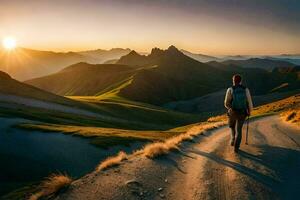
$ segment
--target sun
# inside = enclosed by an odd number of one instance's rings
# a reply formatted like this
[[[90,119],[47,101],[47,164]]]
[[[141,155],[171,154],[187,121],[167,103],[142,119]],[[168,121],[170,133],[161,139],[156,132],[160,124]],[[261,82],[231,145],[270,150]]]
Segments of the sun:
[[[5,37],[2,42],[4,48],[8,50],[12,50],[16,48],[17,45],[16,40],[14,37]]]

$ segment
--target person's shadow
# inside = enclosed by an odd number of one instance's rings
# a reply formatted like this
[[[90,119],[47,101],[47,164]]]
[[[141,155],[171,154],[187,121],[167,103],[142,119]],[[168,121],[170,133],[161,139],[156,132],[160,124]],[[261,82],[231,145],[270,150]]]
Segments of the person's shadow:
[[[239,163],[227,160],[219,156],[214,153],[209,153],[202,151],[196,149],[190,150],[191,152],[205,157],[213,161],[231,168],[249,177],[271,189],[275,193],[279,195],[283,199],[293,199],[300,195],[300,151],[278,147],[264,145],[258,147],[262,150],[260,155],[255,155],[248,153],[244,151],[240,151],[238,155],[241,159],[247,159],[257,163],[266,167],[275,173],[275,175],[267,175],[259,172],[254,169],[245,166]]]

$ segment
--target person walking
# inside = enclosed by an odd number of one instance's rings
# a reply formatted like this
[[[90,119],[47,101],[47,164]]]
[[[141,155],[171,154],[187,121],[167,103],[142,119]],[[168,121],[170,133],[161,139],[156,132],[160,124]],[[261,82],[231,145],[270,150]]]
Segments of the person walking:
[[[227,89],[225,98],[224,102],[224,106],[227,108],[228,112],[227,111],[229,122],[229,126],[231,129],[231,146],[234,146],[234,151],[238,153],[240,145],[242,138],[242,131],[243,125],[247,116],[250,116],[251,112],[253,109],[253,105],[251,95],[249,89],[242,85],[242,79],[241,75],[237,74],[232,77],[233,85],[233,86]]]

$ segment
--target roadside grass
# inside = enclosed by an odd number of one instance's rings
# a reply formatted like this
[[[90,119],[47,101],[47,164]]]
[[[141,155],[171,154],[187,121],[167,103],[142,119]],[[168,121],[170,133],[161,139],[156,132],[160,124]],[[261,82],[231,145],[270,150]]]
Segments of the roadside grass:
[[[42,198],[45,197],[53,196],[54,195],[61,191],[63,189],[69,186],[72,182],[73,181],[72,178],[66,175],[62,174],[53,174],[51,175],[43,181],[39,187],[39,191],[35,193],[30,196],[29,200],[37,200]]]
[[[256,115],[260,115],[268,113],[278,114],[279,112],[283,121],[300,126],[300,94],[298,94],[288,98],[278,101],[267,104],[259,107],[254,110],[254,114]]]
[[[268,114],[275,114],[299,107],[300,103],[300,94],[298,94],[281,100],[270,103],[254,108],[252,115],[254,116],[258,116]]]
[[[282,113],[281,116],[284,121],[294,124],[300,127],[300,105],[299,107],[290,109]]]
[[[194,136],[202,133],[207,130],[227,124],[227,118],[226,114],[221,115],[209,118],[207,121],[199,124],[195,124],[177,128],[171,130],[181,130],[179,131],[187,130],[187,132],[183,134],[180,134],[169,139],[164,142],[154,143],[146,145],[144,149],[138,152],[137,154],[142,154],[149,158],[155,158],[155,157],[167,154],[172,150],[177,149],[181,142],[188,140],[192,140]],[[288,113],[286,119],[295,123],[299,123],[300,115],[299,111],[300,105],[300,95],[296,95],[285,99],[267,104],[256,108],[254,110],[251,117],[252,119],[269,115],[276,114],[283,111]]]
[[[155,158],[164,155],[168,154],[170,151],[179,150],[180,148],[180,144],[185,141],[191,141],[197,136],[204,133],[206,131],[222,126],[226,124],[226,122],[222,120],[223,121],[213,122],[204,122],[198,125],[191,128],[185,133],[177,135],[168,139],[163,142],[149,144],[144,147],[139,153],[147,157],[148,158]]]
[[[218,121],[214,122],[203,122],[189,129],[187,132],[175,135],[171,137],[167,138],[163,141],[155,142],[147,144],[141,149],[136,151],[129,155],[121,151],[118,155],[110,157],[103,161],[96,167],[96,171],[102,171],[121,164],[123,161],[135,156],[144,156],[150,159],[153,159],[167,154],[172,151],[176,151],[180,150],[180,144],[185,141],[189,141],[193,140],[196,136],[201,134],[207,131],[226,124],[226,122],[222,121]]]
[[[172,150],[178,149],[177,145],[168,145],[164,142],[156,142],[158,143],[153,143],[148,145],[144,147],[144,149],[140,152],[138,153],[141,153],[147,157],[149,158],[153,158],[158,156],[167,154]]]
[[[187,141],[191,141],[197,136],[205,132],[206,131],[225,125],[227,123],[222,120],[223,121],[207,122],[203,122],[189,129],[184,133],[178,134],[166,139],[163,141],[155,142],[147,144],[141,149],[136,151],[132,154],[127,156],[126,158],[129,158],[133,156],[144,156],[150,159],[153,159],[167,154],[172,151],[176,151],[180,150],[180,146],[182,142]],[[114,164],[114,161],[118,160],[118,164],[119,164],[123,161],[117,158],[120,156],[118,155],[115,157],[111,157],[107,160],[104,161],[107,162],[112,161]],[[102,161],[99,165],[100,166],[102,165]],[[107,168],[104,168],[100,170],[103,170]]]
[[[165,155],[172,151],[180,149],[180,144],[185,141],[193,140],[193,138],[207,131],[227,124],[227,118],[226,114],[222,115],[216,116],[210,118],[205,122],[203,122],[175,128],[170,130],[178,134],[163,141],[146,144],[143,149],[138,150],[130,156],[137,156],[141,155],[146,157],[152,159]],[[251,118],[253,119],[269,115],[276,114],[280,112],[286,111],[296,106],[298,108],[300,107],[300,95],[296,95],[285,99],[264,105],[258,107],[254,109]],[[295,110],[291,110],[287,117],[287,119],[290,121],[294,119],[298,122],[299,118],[299,109],[295,115]],[[110,157],[109,160],[118,160],[119,164],[123,161],[114,157]]]
[[[122,161],[127,160],[127,154],[125,152],[121,151],[120,151],[117,156],[109,157],[103,161],[97,166],[96,171],[101,171],[109,168],[114,166],[118,166]]]

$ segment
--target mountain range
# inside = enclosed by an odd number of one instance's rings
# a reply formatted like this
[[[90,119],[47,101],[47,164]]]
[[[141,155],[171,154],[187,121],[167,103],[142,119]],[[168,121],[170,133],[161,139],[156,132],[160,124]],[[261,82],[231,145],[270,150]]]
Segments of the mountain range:
[[[102,49],[74,52],[61,52],[43,51],[24,48],[18,48],[13,51],[7,52],[9,51],[0,50],[0,70],[9,73],[14,78],[22,81],[31,79],[52,74],[59,71],[67,66],[81,62],[84,62],[92,64],[114,64],[118,62],[120,63],[119,58],[130,53],[133,54],[136,52],[129,49],[115,48],[108,50],[102,50]],[[234,65],[238,65],[242,67],[259,68],[271,70],[277,67],[281,67],[299,65],[300,63],[300,57],[296,55],[260,56],[252,57],[254,56],[225,56],[219,57],[193,53],[182,49],[180,50],[183,54],[200,62],[217,62]],[[143,63],[138,63],[137,59],[145,60],[142,58],[146,57],[147,53],[137,53],[140,56],[135,56],[134,60],[135,64],[143,65]],[[155,51],[159,52],[159,48],[155,48],[150,54],[152,58]],[[130,64],[128,60],[126,64]]]
[[[296,65],[300,65],[300,56],[273,56],[275,57],[269,56],[267,56],[263,58],[274,60],[277,61],[284,61],[295,64]]]
[[[225,62],[221,63],[216,62],[202,63],[186,55],[173,46],[165,50],[154,48],[148,56],[141,55],[134,51],[122,57],[114,64],[100,64],[96,65],[84,63],[79,63],[66,68],[54,74],[26,81],[26,83],[60,95],[91,96],[117,96],[128,99],[156,105],[162,105],[169,102],[192,99],[198,97],[221,90],[231,85],[231,76],[236,73],[242,74],[245,79],[244,83],[253,91],[253,94],[258,95],[266,94],[275,90],[280,91],[292,90],[299,87],[299,73],[298,68],[292,67],[293,70],[281,71],[283,70],[275,70],[269,71],[262,69],[249,67],[245,68],[235,64]]]
[[[210,62],[215,61],[220,62],[229,61],[236,61],[241,62],[245,60],[257,59],[258,63],[260,59],[263,60],[268,60],[270,61],[264,61],[271,65],[271,67],[267,65],[267,69],[274,68],[273,64],[274,65],[279,65],[275,62],[272,63],[270,60],[276,61],[285,61],[289,63],[289,65],[300,65],[300,56],[297,54],[285,54],[268,56],[250,55],[233,55],[217,56],[213,56],[202,54],[193,53],[182,49],[181,52],[190,57],[201,62]],[[266,63],[261,65],[261,69],[263,67]],[[249,66],[252,67],[254,66]]]
[[[109,50],[102,50],[100,49],[91,51],[75,52],[60,53],[49,51],[42,51],[23,48],[18,48],[13,51],[9,52],[5,51],[0,51],[0,70],[8,73],[14,78],[18,80],[26,80],[34,78],[51,74],[56,72],[68,66],[80,62],[95,63],[102,63],[108,60],[117,59],[124,55],[128,54],[132,50],[128,49],[122,49],[118,48]]]
[[[259,68],[267,70],[274,70],[272,69],[277,68],[292,67],[296,65],[292,63],[286,61],[278,60],[263,58],[249,58],[251,59],[241,60],[228,60],[221,62],[224,64],[229,65],[233,65],[240,66],[246,68]]]

